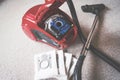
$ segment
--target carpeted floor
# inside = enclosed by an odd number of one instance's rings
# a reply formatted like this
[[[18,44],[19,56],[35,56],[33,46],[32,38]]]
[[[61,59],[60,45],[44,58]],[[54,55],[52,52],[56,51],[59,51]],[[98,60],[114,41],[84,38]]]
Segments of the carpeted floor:
[[[48,46],[42,43],[38,43],[31,40],[24,34],[21,28],[21,21],[22,17],[27,10],[33,6],[44,2],[44,0],[0,0],[0,49],[0,80],[34,80],[34,62],[33,58],[34,54],[44,52],[47,50],[55,49],[53,48]],[[95,47],[104,52],[110,57],[120,63],[120,19],[120,9],[119,4],[120,6],[120,1],[118,0],[73,0],[73,1],[75,5],[79,21],[85,36],[87,37],[88,34],[95,15],[91,14],[82,12],[81,7],[83,5],[87,4],[91,4],[104,3],[107,7],[107,8],[103,13],[101,16],[100,24],[99,25],[94,36],[93,43]],[[106,63],[104,61],[92,54],[92,52],[89,52],[85,60],[83,68],[83,74],[82,76],[83,80],[120,80],[120,73]],[[78,57],[79,54],[83,45],[80,40],[80,39],[77,38],[76,42],[71,46],[68,48],[68,52],[71,52]],[[67,4],[66,3],[60,8],[63,10],[69,14],[70,14]]]

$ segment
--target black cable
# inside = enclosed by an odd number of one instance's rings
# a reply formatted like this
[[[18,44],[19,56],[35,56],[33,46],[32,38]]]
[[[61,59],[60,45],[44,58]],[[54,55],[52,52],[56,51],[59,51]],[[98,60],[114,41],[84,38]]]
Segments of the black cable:
[[[72,16],[74,22],[78,29],[78,34],[82,42],[85,43],[86,39],[85,38],[80,27],[80,25],[78,21],[77,14],[76,16],[76,11],[73,4],[72,0],[67,0],[67,3]]]
[[[113,67],[118,71],[120,72],[120,64],[115,61],[109,57],[104,53],[100,51],[95,48],[94,49],[94,45],[93,47],[91,44],[90,49],[94,54],[100,58]],[[78,29],[78,33],[79,37],[84,44],[86,42],[86,38],[84,36],[80,27],[80,24],[79,24],[75,9],[73,4],[72,0],[67,0],[67,3],[69,8],[74,22]],[[74,80],[81,80],[81,71],[83,62],[85,57],[81,59],[81,57],[79,57],[78,60],[82,60],[80,62],[80,64],[76,64],[79,66],[77,66],[75,71],[76,71],[78,72],[74,72],[73,79]],[[76,77],[80,76],[79,77],[79,78]],[[78,73],[80,74],[75,74]]]

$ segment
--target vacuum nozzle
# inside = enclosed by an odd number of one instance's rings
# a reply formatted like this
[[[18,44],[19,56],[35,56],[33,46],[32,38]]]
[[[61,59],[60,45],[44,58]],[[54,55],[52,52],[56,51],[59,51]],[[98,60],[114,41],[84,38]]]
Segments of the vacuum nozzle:
[[[94,14],[98,15],[101,11],[105,9],[105,5],[103,4],[96,4],[92,5],[87,5],[81,6],[81,9],[85,12],[93,13]]]

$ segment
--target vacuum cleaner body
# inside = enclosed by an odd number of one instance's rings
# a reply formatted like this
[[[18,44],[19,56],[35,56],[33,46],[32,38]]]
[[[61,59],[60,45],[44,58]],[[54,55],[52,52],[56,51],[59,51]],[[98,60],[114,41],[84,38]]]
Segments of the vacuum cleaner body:
[[[59,7],[66,1],[62,0],[46,0],[44,4],[38,5],[35,6],[28,10],[25,14],[22,19],[22,28],[26,35],[33,40],[40,42],[42,42],[58,49],[62,49],[66,48],[76,39],[77,33],[77,29],[72,20],[66,13],[59,9]]]

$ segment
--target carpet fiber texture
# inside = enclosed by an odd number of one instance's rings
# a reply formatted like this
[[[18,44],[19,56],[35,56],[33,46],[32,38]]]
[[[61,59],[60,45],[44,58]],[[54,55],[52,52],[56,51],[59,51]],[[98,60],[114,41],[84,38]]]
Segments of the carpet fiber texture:
[[[0,80],[34,80],[34,54],[42,53],[43,52],[48,51],[55,48],[53,48],[48,46],[42,43],[35,42],[29,39],[23,32],[21,26],[22,17],[27,10],[33,6],[39,4],[44,3],[44,0],[0,0]],[[120,0],[73,0],[76,10],[78,18],[84,34],[87,38],[87,36],[89,32],[94,18],[94,14],[86,13],[82,12],[81,7],[82,5],[89,4],[97,4],[102,3],[106,5],[107,7],[101,16],[100,23],[97,28],[92,43],[95,47],[102,51],[110,57],[120,63],[120,13]],[[99,58],[97,57],[89,51],[84,63],[82,72],[83,74],[82,76],[83,80],[120,80],[120,73],[117,71],[112,67]],[[83,45],[78,37],[77,39],[73,45],[68,48],[68,52],[74,53],[73,54],[77,57],[78,57],[80,52]],[[66,12],[70,15],[70,13],[67,4],[65,3],[59,8]]]

